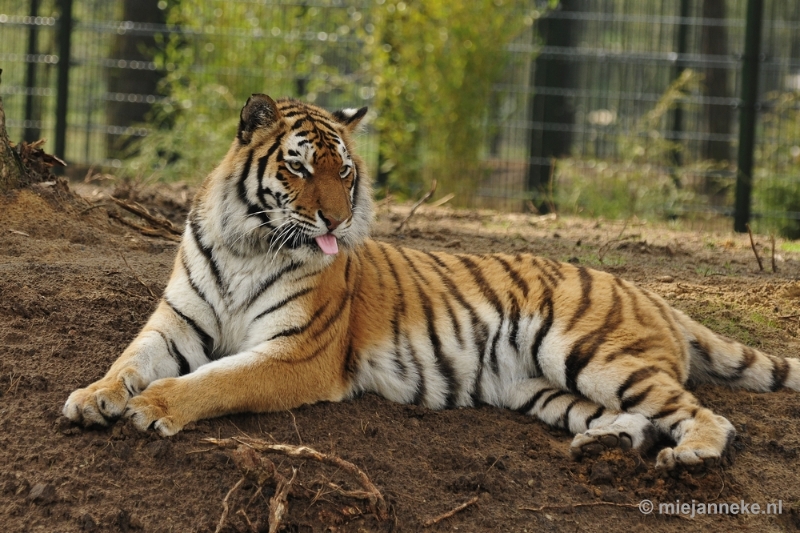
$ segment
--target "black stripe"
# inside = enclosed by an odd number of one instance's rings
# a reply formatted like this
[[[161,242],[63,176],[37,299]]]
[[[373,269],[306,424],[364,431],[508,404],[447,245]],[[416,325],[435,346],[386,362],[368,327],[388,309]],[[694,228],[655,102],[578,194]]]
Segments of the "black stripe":
[[[784,359],[780,359],[773,356],[770,358],[773,364],[772,375],[771,391],[775,391],[783,386],[788,376],[790,369],[789,362]]]
[[[622,322],[622,312],[619,293],[616,287],[612,285],[612,300],[607,314],[602,325],[596,330],[584,336],[576,342],[565,361],[565,377],[567,388],[574,392],[578,392],[577,383],[578,376],[593,358],[599,346],[606,342],[608,335],[619,327]]]
[[[500,322],[497,329],[492,336],[490,356],[490,362],[495,373],[498,373],[498,364],[496,348],[496,343],[504,316],[503,307],[497,295],[483,275],[479,267],[471,257],[462,255],[453,256],[462,263],[466,267],[481,290],[484,296],[495,309],[498,314]],[[484,353],[482,357],[482,362],[485,355]],[[487,334],[489,328],[487,324]]]
[[[214,306],[210,301],[204,291],[198,286],[197,286],[192,277],[191,272],[188,266],[185,253],[185,249],[181,246],[181,262],[184,269],[191,288],[198,296],[211,310],[214,316],[216,324],[219,330],[221,324],[219,316]]]
[[[509,292],[509,296],[511,303],[511,308],[509,316],[510,325],[509,332],[509,340],[516,350],[518,354],[522,352],[522,347],[520,346],[519,329],[519,324],[521,317],[520,305],[515,295]]]
[[[312,291],[314,287],[308,287],[291,295],[278,302],[260,313],[254,318],[252,322],[254,322],[275,311],[281,308],[289,303],[294,300]]]
[[[358,359],[354,350],[351,343],[345,353],[345,357],[343,361],[342,374],[347,377],[351,380],[355,375],[358,369]]]
[[[171,308],[174,313],[190,326],[197,336],[201,343],[204,355],[209,359],[214,359],[212,358],[215,340],[201,327],[193,320],[180,311],[166,298],[164,298],[164,302]]]
[[[537,257],[531,256],[531,262],[532,268],[536,270],[541,276],[541,277],[546,278],[547,283],[552,287],[557,286],[559,280],[550,273],[539,261]]]
[[[572,330],[580,319],[584,315],[591,305],[591,299],[590,295],[593,280],[591,272],[587,269],[579,266],[578,272],[581,288],[581,299],[578,308],[571,318],[566,328],[566,332]]]
[[[659,419],[667,417],[673,414],[679,410],[681,406],[673,406],[667,407],[663,407],[659,412],[649,418],[653,419]]]
[[[485,359],[489,338],[489,325],[482,321],[473,307],[468,303],[463,295],[451,278],[445,272],[450,270],[446,264],[433,253],[426,253],[425,255],[432,260],[435,266],[434,270],[438,275],[447,288],[449,293],[452,294],[459,305],[469,313],[475,347],[479,354],[478,367],[474,380],[470,387],[470,395],[473,400],[474,405],[483,400],[482,385],[482,379],[485,363]]]
[[[528,284],[524,281],[516,270],[502,257],[498,255],[491,255],[492,258],[499,263],[508,274],[520,290],[522,292],[523,298],[527,298],[529,290]]]
[[[393,307],[393,315],[391,321],[393,333],[393,345],[395,349],[395,360],[405,368],[405,375],[407,375],[407,369],[401,357],[401,337],[400,324],[401,316],[406,315],[406,304],[400,279],[394,264],[389,258],[388,252],[381,243],[376,242],[377,247],[388,267],[395,285],[395,299]],[[408,341],[409,353],[419,376],[419,382],[415,386],[415,396],[413,402],[415,404],[419,404],[424,396],[426,389],[424,373],[421,365],[413,349]]]
[[[618,388],[617,393],[617,397],[621,400],[627,390],[640,382],[658,373],[658,369],[651,367],[643,367],[631,373],[628,377]]]
[[[305,324],[283,330],[269,338],[270,341],[281,337],[287,337],[297,335],[302,333],[312,326],[315,321],[325,312],[330,302],[330,300],[326,302],[316,310]]]
[[[606,407],[602,406],[598,406],[594,413],[588,416],[585,421],[585,425],[588,430],[590,425],[595,419],[596,419],[600,417],[604,412]]]
[[[558,389],[549,388],[545,387],[536,392],[526,403],[515,410],[518,412],[524,414],[528,414],[538,401],[546,392],[551,391],[557,390]]]
[[[422,305],[426,318],[426,322],[428,333],[428,337],[431,342],[435,359],[436,368],[445,381],[447,389],[446,402],[446,407],[449,408],[455,406],[456,393],[455,389],[458,384],[455,378],[455,373],[451,361],[447,358],[443,352],[441,341],[435,326],[435,318],[431,300],[423,290],[416,276],[418,276],[424,281],[416,267],[406,254],[404,249],[398,249],[401,256],[409,266],[414,275],[411,279],[413,281]]]
[[[205,257],[220,294],[225,295],[225,286],[223,282],[222,277],[213,256],[213,248],[204,245],[198,232],[196,216],[190,216],[187,225],[189,228],[196,246],[202,254]]]
[[[651,384],[639,393],[629,397],[625,399],[621,402],[621,411],[628,411],[633,408],[640,404],[648,395],[655,386]]]
[[[190,367],[188,362],[184,355],[180,351],[176,345],[174,340],[171,340],[171,346],[170,355],[175,358],[178,363],[179,367],[179,377],[190,373]]]
[[[575,405],[583,400],[579,397],[572,400],[565,410],[561,417],[561,426],[565,429],[569,430],[569,416],[571,411]]]
[[[634,315],[638,324],[645,327],[649,327],[651,322],[649,318],[644,315],[638,300],[638,296],[642,293],[635,287],[616,276],[613,280],[616,282],[617,286],[621,288],[629,298]]]
[[[605,361],[609,363],[624,355],[628,355],[637,356],[651,349],[654,341],[660,340],[659,336],[651,335],[651,336],[640,338],[609,354],[605,357]],[[677,379],[680,377],[676,374],[672,376]]]
[[[257,289],[255,290],[247,301],[242,307],[247,309],[255,302],[271,287],[286,274],[294,271],[304,265],[304,263],[297,263],[293,262],[284,267],[276,273],[272,275],[265,280],[261,282]]]
[[[544,410],[549,403],[553,400],[559,397],[569,394],[569,392],[562,390],[558,390],[558,391],[549,396],[542,404],[540,407],[540,410]]]
[[[497,295],[484,276],[482,272],[476,263],[471,257],[462,255],[456,255],[455,257],[468,269],[484,296],[491,304],[493,306],[500,317],[501,321],[503,316],[504,316],[503,307]]]
[[[544,317],[541,324],[534,337],[534,341],[531,347],[531,357],[534,363],[537,374],[539,376],[543,375],[540,359],[540,354],[542,343],[552,327],[554,320],[554,316],[552,298],[552,292],[549,287],[545,287],[540,314],[544,311]]]

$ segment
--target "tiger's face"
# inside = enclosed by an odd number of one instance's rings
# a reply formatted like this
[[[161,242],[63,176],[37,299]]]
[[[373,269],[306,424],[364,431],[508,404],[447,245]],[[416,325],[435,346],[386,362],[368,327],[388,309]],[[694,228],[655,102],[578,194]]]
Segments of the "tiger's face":
[[[227,241],[238,247],[247,246],[272,254],[287,254],[302,259],[336,255],[341,247],[350,248],[361,242],[367,237],[371,214],[371,191],[363,163],[351,151],[351,137],[368,108],[342,110],[332,113],[312,105],[292,100],[280,100],[276,102],[266,95],[253,95],[242,110],[237,137],[222,166],[227,174],[228,189],[235,189],[235,194],[227,194],[229,205],[222,215]]]

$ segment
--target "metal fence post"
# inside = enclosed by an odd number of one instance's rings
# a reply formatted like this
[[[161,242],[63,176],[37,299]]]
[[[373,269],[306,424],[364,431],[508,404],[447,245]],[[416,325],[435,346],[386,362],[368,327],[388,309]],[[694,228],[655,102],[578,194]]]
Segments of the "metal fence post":
[[[760,62],[760,47],[763,10],[763,0],[748,0],[746,16],[745,47],[742,69],[742,87],[736,186],[734,224],[734,232],[746,232],[751,212],[751,201],[753,181],[753,163],[757,109]]]
[[[58,69],[56,112],[55,143],[55,155],[66,160],[66,137],[68,104],[69,84],[69,73],[71,58],[71,36],[73,27],[72,12],[73,0],[57,0],[60,7],[58,35]]]
[[[28,29],[28,45],[27,49],[28,59],[25,82],[26,88],[25,113],[25,124],[23,137],[26,142],[33,142],[39,139],[41,133],[39,128],[33,125],[35,118],[35,104],[34,93],[36,85],[36,78],[38,62],[36,56],[38,53],[37,41],[38,33],[38,27],[36,23],[36,18],[39,8],[39,0],[30,0],[30,9],[31,23]]]

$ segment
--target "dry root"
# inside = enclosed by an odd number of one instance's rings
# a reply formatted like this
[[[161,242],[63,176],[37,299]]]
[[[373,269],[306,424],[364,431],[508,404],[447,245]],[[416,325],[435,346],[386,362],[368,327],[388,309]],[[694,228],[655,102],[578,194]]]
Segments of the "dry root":
[[[269,502],[270,516],[270,531],[277,531],[288,509],[288,495],[314,498],[318,495],[314,492],[294,483],[296,472],[294,468],[292,478],[287,480],[276,468],[273,462],[260,453],[274,453],[294,458],[312,460],[334,466],[338,469],[351,475],[363,490],[347,490],[332,483],[323,483],[326,487],[344,496],[368,501],[370,510],[379,520],[386,520],[388,516],[388,508],[382,495],[364,472],[352,463],[333,455],[322,453],[306,446],[296,446],[284,444],[270,444],[259,439],[245,438],[219,439],[210,438],[203,441],[225,448],[233,449],[232,456],[234,462],[247,479],[260,487],[266,484],[276,484],[275,494]]]

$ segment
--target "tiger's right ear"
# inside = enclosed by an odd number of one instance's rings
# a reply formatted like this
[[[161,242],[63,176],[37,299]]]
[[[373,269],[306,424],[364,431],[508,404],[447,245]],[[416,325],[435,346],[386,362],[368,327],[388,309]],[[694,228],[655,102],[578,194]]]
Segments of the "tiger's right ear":
[[[252,138],[253,132],[260,128],[270,128],[282,117],[274,100],[266,94],[253,94],[247,101],[241,111],[237,137],[243,146],[249,144]]]

